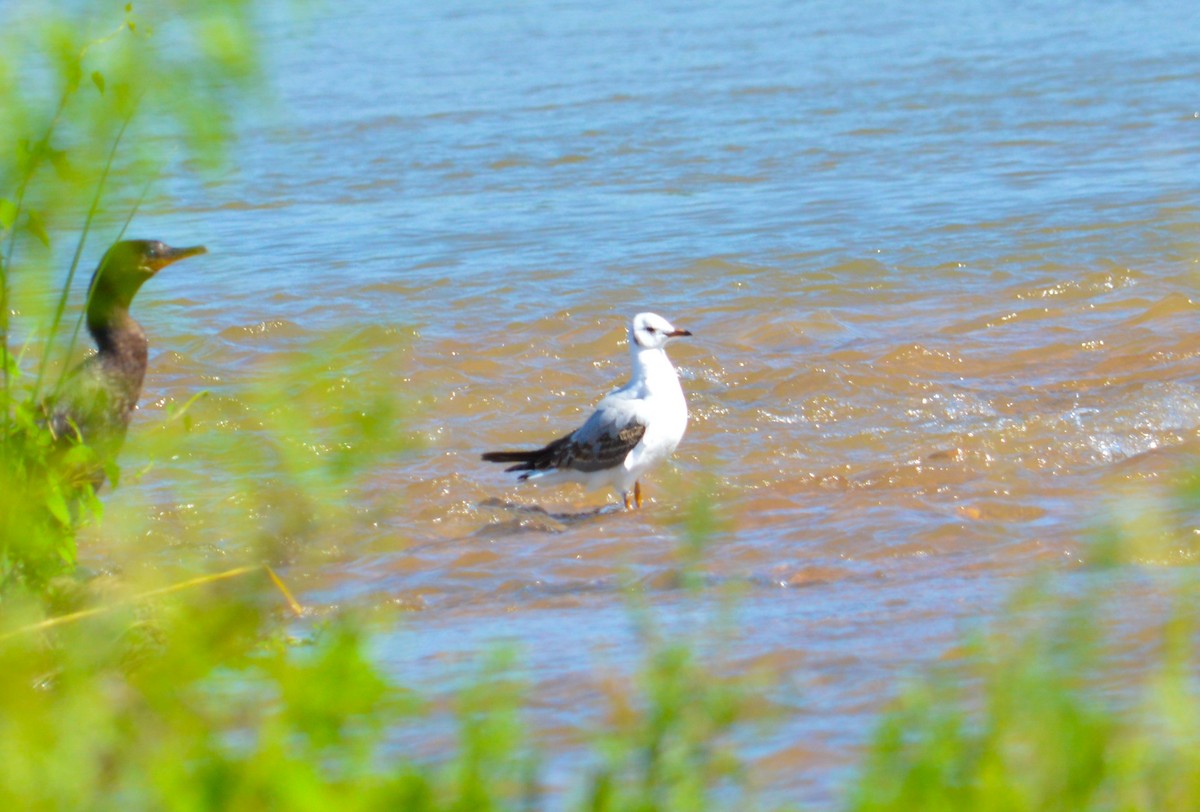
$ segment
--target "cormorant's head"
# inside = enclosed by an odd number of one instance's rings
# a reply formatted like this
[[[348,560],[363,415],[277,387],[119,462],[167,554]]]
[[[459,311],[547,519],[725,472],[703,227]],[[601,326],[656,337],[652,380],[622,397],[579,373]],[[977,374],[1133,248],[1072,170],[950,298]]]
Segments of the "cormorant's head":
[[[143,283],[169,264],[194,255],[206,253],[206,248],[199,246],[184,248],[174,248],[156,240],[127,240],[115,243],[104,256],[92,280],[91,308],[110,309],[115,306],[128,308],[134,296]]]
[[[633,319],[630,326],[630,337],[633,344],[642,349],[656,349],[664,347],[671,339],[678,337],[691,336],[691,331],[676,328],[661,316],[653,313],[639,313]]]

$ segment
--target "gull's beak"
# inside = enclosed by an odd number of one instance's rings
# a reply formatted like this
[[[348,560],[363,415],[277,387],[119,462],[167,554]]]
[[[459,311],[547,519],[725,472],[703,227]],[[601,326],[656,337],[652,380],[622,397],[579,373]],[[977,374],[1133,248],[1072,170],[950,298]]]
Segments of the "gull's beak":
[[[175,248],[168,247],[166,252],[153,260],[150,264],[151,269],[156,272],[169,265],[186,258],[193,256],[207,253],[207,249],[203,246],[191,246],[193,247]]]
[[[681,337],[685,337],[692,336],[692,334],[689,330],[681,329],[677,329],[665,334],[670,338]]]

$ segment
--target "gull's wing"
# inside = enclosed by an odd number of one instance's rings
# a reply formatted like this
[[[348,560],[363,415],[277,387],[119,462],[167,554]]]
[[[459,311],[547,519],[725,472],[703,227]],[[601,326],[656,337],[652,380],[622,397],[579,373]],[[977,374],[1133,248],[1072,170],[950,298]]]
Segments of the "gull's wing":
[[[613,398],[606,398],[583,426],[563,440],[553,467],[589,472],[603,470],[621,465],[629,453],[641,440],[647,428],[633,408],[630,401]]]
[[[482,456],[486,461],[519,463],[506,470],[513,471],[543,471],[554,469],[594,472],[620,466],[630,451],[640,442],[646,430],[646,424],[638,414],[633,401],[610,396],[602,400],[597,409],[579,429],[550,443],[542,449],[524,452],[491,452]]]

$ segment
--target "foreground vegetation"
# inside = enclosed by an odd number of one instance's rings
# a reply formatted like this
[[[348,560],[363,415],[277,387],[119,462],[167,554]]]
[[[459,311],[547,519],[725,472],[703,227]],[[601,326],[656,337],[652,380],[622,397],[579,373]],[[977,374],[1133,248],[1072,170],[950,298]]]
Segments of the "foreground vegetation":
[[[1163,582],[1172,582],[1175,594],[1152,609],[1164,613],[1152,639],[1128,640],[1122,633],[1121,609],[1130,606],[1124,592],[1145,574],[1107,572],[1090,575],[1081,595],[1054,595],[1037,588],[1012,606],[1013,623],[991,628],[967,643],[960,659],[936,669],[924,681],[909,688],[879,726],[859,778],[849,792],[854,810],[968,809],[991,810],[1066,809],[1195,809],[1200,802],[1200,682],[1195,646],[1200,626],[1194,578],[1159,573]]]
[[[103,515],[97,494],[73,481],[44,428],[39,404],[54,388],[80,336],[69,303],[80,262],[116,239],[175,142],[189,144],[192,156],[214,162],[228,145],[228,123],[218,112],[256,76],[249,4],[160,3],[157,19],[98,3],[71,4],[69,13],[30,3],[18,23],[0,28],[0,235],[0,440],[0,806],[13,809],[490,809],[687,810],[752,806],[752,769],[740,758],[735,738],[773,713],[761,702],[764,676],[725,676],[713,646],[657,635],[652,611],[629,598],[642,635],[642,664],[610,697],[614,712],[592,732],[578,776],[551,794],[526,711],[533,701],[504,657],[482,664],[470,685],[438,693],[411,689],[372,661],[368,640],[380,617],[308,617],[264,564],[292,561],[362,519],[336,507],[368,478],[374,464],[406,449],[401,405],[383,388],[356,386],[353,401],[322,361],[274,373],[242,403],[209,398],[176,409],[147,445],[151,458],[206,454],[220,460],[243,510],[214,534],[232,541],[219,568],[197,560],[184,584],[157,567],[88,581],[74,573],[76,532]],[[981,629],[956,657],[912,682],[879,727],[844,802],[851,809],[1162,809],[1200,807],[1195,584],[1177,570],[1143,574],[1119,555],[1129,540],[1116,537],[1103,548],[1111,568],[1052,580],[1018,597],[1001,627]],[[1124,638],[1119,611],[1128,584],[1142,576],[1171,584],[1154,640]],[[719,517],[700,499],[689,511],[679,555],[682,587],[701,592],[704,583],[688,577]],[[401,744],[405,730],[455,729],[451,746],[417,753]],[[65,280],[55,263],[70,254]]]
[[[738,743],[759,734],[779,710],[761,698],[774,685],[771,675],[726,675],[711,626],[669,641],[657,632],[652,610],[631,593],[630,613],[642,630],[642,665],[605,689],[606,711],[579,743],[578,771],[565,783],[546,784],[545,757],[529,713],[539,702],[522,681],[512,654],[485,659],[464,686],[416,689],[372,660],[370,635],[407,622],[401,617],[335,615],[297,619],[262,567],[217,579],[144,600],[122,600],[110,590],[96,605],[105,611],[49,627],[37,625],[44,608],[30,596],[6,604],[0,647],[0,800],[9,808],[302,809],[317,808],[667,810],[795,808],[777,794],[756,795],[756,768],[742,757]],[[1194,579],[1179,570],[1151,573],[1120,567],[1047,579],[1016,598],[1001,622],[980,629],[927,673],[908,677],[908,686],[880,722],[843,800],[847,809],[1192,809],[1200,799],[1196,642],[1200,624]],[[1150,578],[1174,588],[1159,601],[1131,600],[1129,587]],[[1134,637],[1121,617],[1134,608],[1161,616],[1157,626],[1139,617]],[[697,550],[682,547],[683,585]]]
[[[522,711],[529,698],[502,658],[484,664],[472,682],[449,696],[416,693],[385,678],[367,657],[362,623],[342,615],[300,641],[288,639],[269,607],[274,597],[248,581],[196,591],[146,610],[130,607],[55,629],[51,639],[20,633],[0,641],[0,804],[21,809],[505,809],[563,808],[562,797],[545,797],[537,751]],[[648,644],[644,666],[618,702],[623,711],[595,732],[595,755],[571,793],[576,809],[708,809],[716,791],[739,786],[738,762],[726,737],[750,698],[737,684],[720,679],[682,645]],[[407,729],[431,730],[449,727],[458,731],[448,752],[407,755],[392,740]]]

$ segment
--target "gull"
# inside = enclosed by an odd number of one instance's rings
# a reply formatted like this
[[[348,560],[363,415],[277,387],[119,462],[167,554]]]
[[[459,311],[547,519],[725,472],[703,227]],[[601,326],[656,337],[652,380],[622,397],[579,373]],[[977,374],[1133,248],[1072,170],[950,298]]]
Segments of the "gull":
[[[671,455],[684,435],[688,417],[686,401],[676,372],[664,349],[673,338],[693,335],[687,330],[678,329],[656,313],[640,313],[633,318],[628,332],[632,360],[632,374],[628,383],[605,396],[583,426],[539,449],[524,451],[498,451],[483,453],[482,460],[499,463],[516,463],[505,471],[520,472],[519,481],[574,481],[591,488],[609,486],[622,495],[626,510],[643,505],[640,478],[649,469]]]

